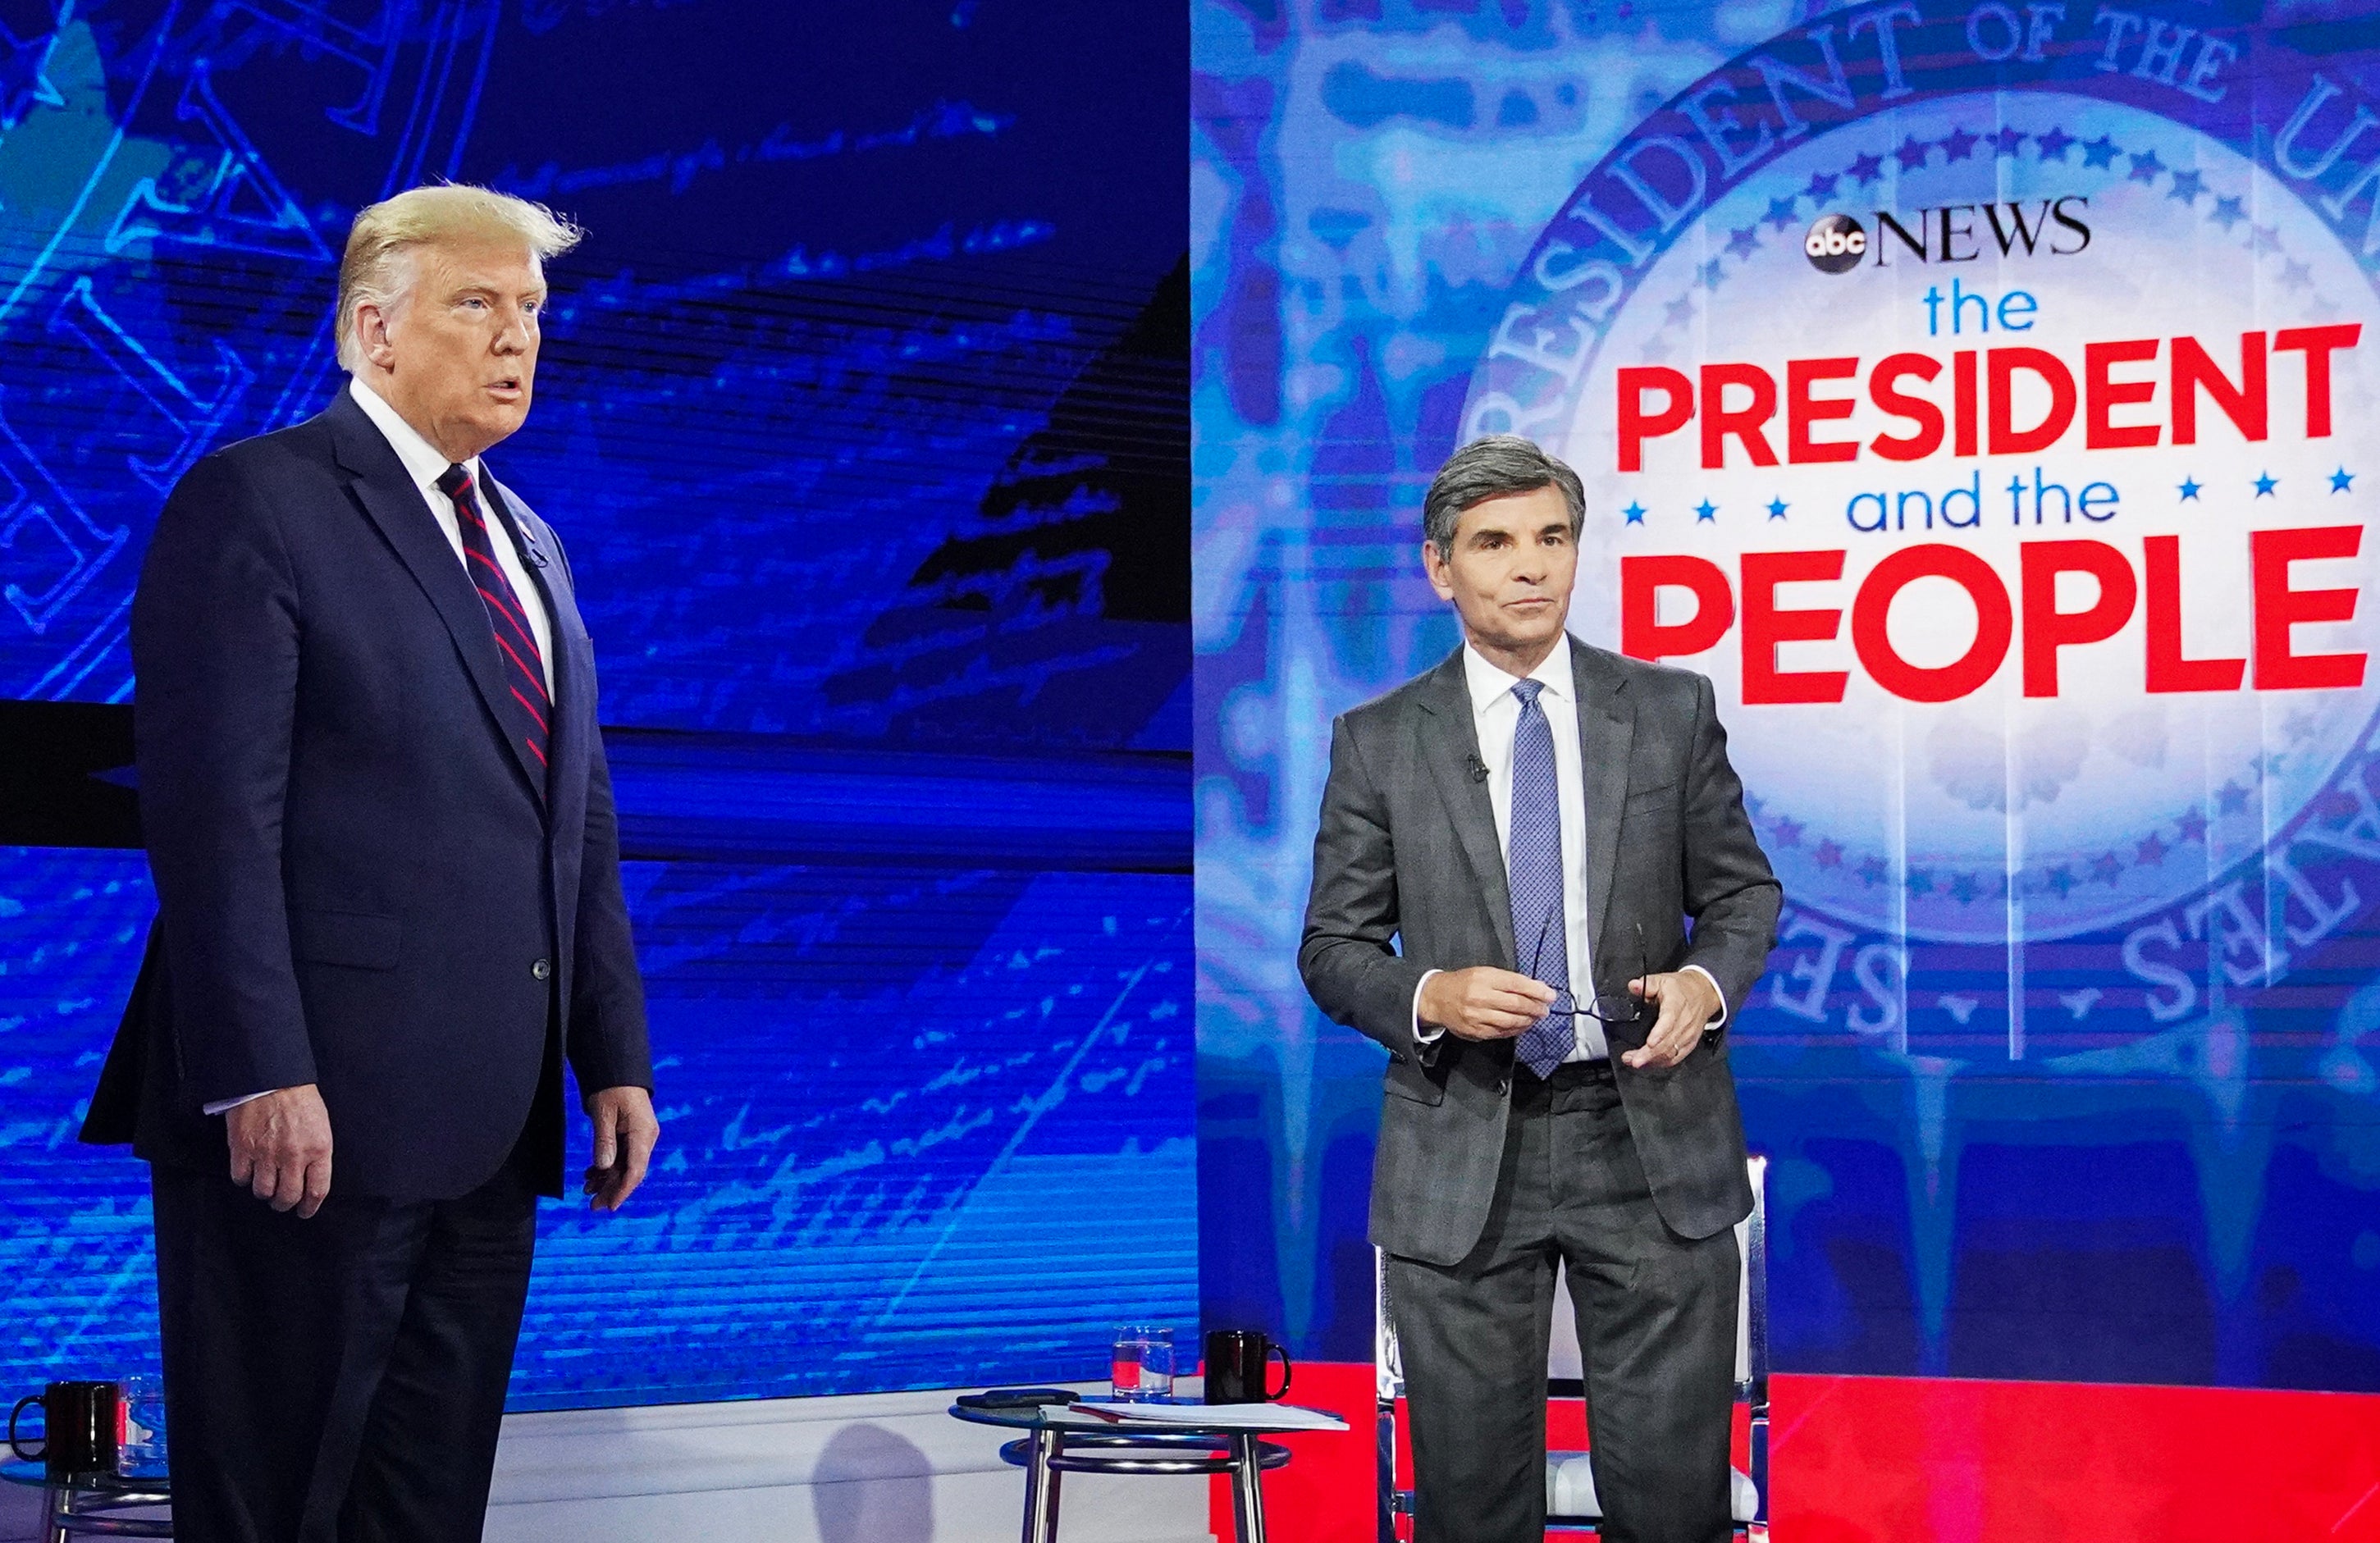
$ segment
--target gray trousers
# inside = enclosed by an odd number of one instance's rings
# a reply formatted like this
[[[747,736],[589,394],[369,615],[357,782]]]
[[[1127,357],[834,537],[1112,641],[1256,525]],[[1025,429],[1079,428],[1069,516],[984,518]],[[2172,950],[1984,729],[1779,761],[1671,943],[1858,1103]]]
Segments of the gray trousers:
[[[1729,1452],[1740,1261],[1732,1231],[1692,1242],[1669,1232],[1657,1213],[1608,1063],[1559,1067],[1549,1082],[1515,1068],[1511,1118],[1495,1201],[1480,1244],[1454,1267],[1391,1256],[1386,1265],[1405,1378],[1417,1489],[1416,1543],[1544,1543],[1548,1342],[1558,1261],[1566,1266],[1584,1363],[1587,1418],[1606,1543],[1724,1543],[1729,1537]]]

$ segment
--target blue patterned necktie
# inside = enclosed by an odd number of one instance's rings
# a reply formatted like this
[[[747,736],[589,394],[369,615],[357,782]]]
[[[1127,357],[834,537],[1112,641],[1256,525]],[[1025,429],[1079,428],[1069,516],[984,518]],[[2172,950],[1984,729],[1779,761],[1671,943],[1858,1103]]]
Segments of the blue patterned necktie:
[[[1512,689],[1521,704],[1513,738],[1508,861],[1508,879],[1515,942],[1525,962],[1534,959],[1536,978],[1558,992],[1552,1009],[1521,1034],[1516,1049],[1519,1061],[1545,1078],[1572,1052],[1575,1042],[1563,903],[1563,866],[1558,786],[1551,728],[1538,699],[1544,683],[1533,679],[1517,682]]]

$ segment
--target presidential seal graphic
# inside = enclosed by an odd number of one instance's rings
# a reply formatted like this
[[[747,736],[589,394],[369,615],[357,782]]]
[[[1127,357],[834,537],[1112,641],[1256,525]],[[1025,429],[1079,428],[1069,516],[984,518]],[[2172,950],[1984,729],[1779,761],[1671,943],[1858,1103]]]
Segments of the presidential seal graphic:
[[[1786,887],[1798,964],[1776,978],[1774,1004],[1907,1047],[1913,1029],[2004,1030],[2021,1058],[2028,1013],[2105,1027],[2168,1022],[2277,983],[2380,893],[2380,812],[2367,781],[2379,623],[2362,510],[2380,491],[2368,432],[2380,379],[2368,229],[2380,140],[2347,84],[2310,72],[2251,85],[2226,38],[2127,12],[1900,5],[1852,12],[1777,39],[1685,91],[1596,168],[1541,240],[1473,379],[1466,430],[1525,432],[1578,467],[1590,492],[1573,628],[1587,638],[1713,677],[1759,832]],[[2131,983],[2122,990],[2060,990],[2088,963]]]

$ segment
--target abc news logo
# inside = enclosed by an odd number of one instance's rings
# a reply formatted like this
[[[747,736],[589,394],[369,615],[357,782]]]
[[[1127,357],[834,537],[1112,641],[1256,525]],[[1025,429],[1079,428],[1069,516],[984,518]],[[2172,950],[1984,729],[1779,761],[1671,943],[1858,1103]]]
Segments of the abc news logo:
[[[1876,211],[1872,227],[1845,213],[1824,214],[1809,227],[1803,247],[1811,264],[1824,273],[1844,273],[1871,260],[1877,268],[1912,259],[1920,263],[1969,261],[1992,249],[2004,258],[2077,255],[2089,246],[2093,232],[2077,211],[2087,207],[2088,197],[2072,195],[2028,203],[1962,204],[1924,209],[1906,221],[1888,212]]]

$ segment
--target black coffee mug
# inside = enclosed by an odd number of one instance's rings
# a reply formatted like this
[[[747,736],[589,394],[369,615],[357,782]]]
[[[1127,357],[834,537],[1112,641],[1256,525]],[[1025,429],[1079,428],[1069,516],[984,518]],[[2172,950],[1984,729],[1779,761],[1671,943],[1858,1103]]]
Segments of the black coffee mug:
[[[52,1477],[115,1473],[117,1466],[123,1412],[120,1385],[113,1381],[52,1381],[41,1392],[19,1399],[9,1415],[6,1440],[11,1452],[22,1461],[41,1460]],[[18,1423],[24,1411],[36,1405],[43,1410],[45,1432],[39,1451],[29,1451],[18,1435]]]
[[[1211,1331],[1205,1337],[1205,1402],[1211,1404],[1260,1403],[1284,1398],[1290,1390],[1293,1368],[1284,1347],[1272,1342],[1262,1330],[1225,1330]],[[1284,1372],[1279,1391],[1268,1391],[1269,1361],[1277,1355]]]

